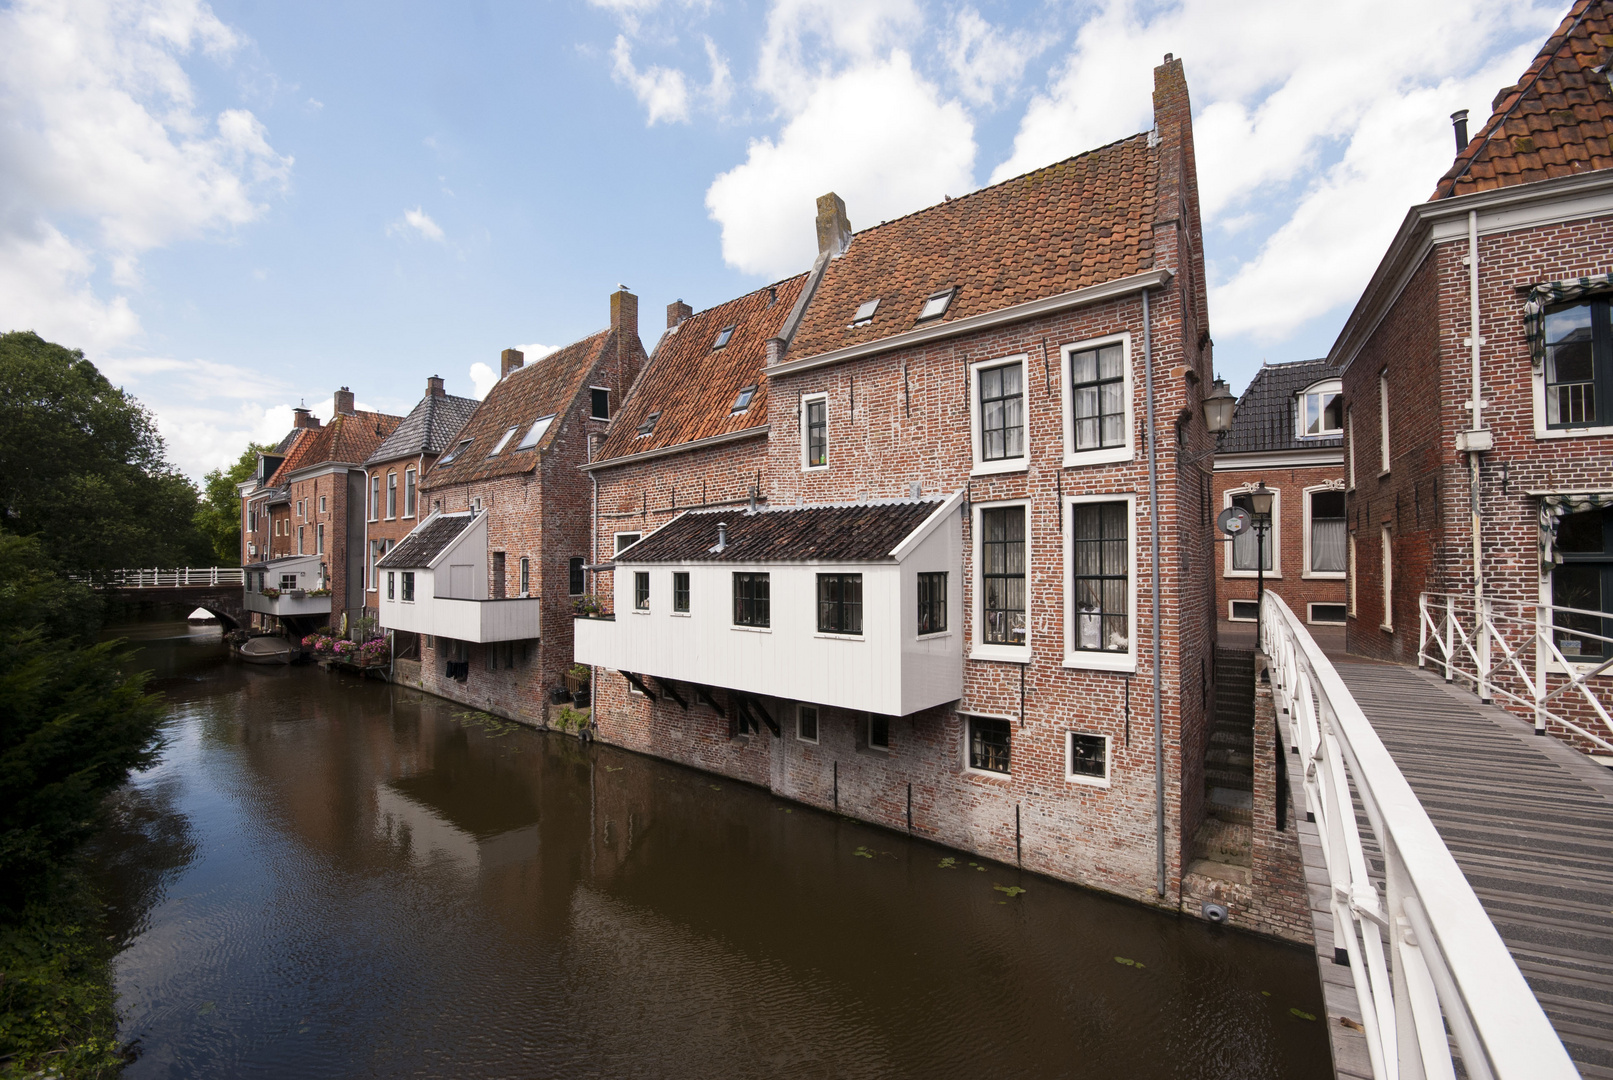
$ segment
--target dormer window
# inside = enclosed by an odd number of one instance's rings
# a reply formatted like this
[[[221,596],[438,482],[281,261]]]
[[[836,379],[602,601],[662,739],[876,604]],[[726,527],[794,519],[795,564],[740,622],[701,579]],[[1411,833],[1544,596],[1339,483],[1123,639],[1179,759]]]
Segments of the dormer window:
[[[474,439],[467,439],[462,441],[454,448],[442,457],[439,464],[446,465],[457,459],[472,443]]]
[[[637,427],[637,435],[640,437],[651,435],[661,414],[660,410],[652,413]]]
[[[1338,379],[1314,385],[1302,393],[1299,400],[1299,435],[1303,438],[1317,438],[1342,437],[1344,424],[1344,410],[1341,383]]]
[[[719,331],[713,345],[713,349],[720,349],[726,346],[732,337],[736,329],[736,325],[729,325]]]
[[[925,302],[917,318],[918,322],[939,318],[945,314],[956,292],[956,288],[947,288],[931,295]]]
[[[880,298],[874,298],[860,305],[854,315],[850,326],[854,328],[868,325],[872,320],[880,302]]]
[[[516,426],[511,426],[505,432],[488,455],[489,459],[501,453],[506,446],[511,441],[518,430]]]
[[[736,398],[731,409],[731,414],[740,414],[746,412],[758,388],[754,383],[741,389]]]

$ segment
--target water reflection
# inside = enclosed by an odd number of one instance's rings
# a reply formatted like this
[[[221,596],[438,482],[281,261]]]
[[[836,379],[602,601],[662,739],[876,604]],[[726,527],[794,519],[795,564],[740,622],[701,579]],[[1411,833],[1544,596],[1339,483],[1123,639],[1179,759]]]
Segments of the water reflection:
[[[1322,1013],[1309,954],[1166,917],[988,863],[977,867],[936,847],[782,802],[761,791],[634,756],[491,722],[419,694],[299,668],[245,669],[222,662],[203,639],[152,637],[152,665],[177,687],[165,761],[130,785],[101,864],[131,913],[118,974],[125,1033],[144,1047],[128,1076],[305,1075],[883,1076],[1299,1077],[1328,1075],[1325,1033],[1289,1010]]]

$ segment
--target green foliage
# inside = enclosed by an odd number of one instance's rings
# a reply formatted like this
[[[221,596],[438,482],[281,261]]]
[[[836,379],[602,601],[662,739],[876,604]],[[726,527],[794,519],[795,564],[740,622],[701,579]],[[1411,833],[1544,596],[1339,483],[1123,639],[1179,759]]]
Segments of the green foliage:
[[[149,411],[111,383],[83,355],[24,331],[0,334],[0,531],[39,538],[61,568],[75,574],[128,566],[172,566],[206,562],[208,546],[195,527],[198,495],[191,482],[167,463],[164,445]]]
[[[242,512],[238,485],[255,475],[259,453],[271,450],[269,445],[249,444],[236,463],[227,469],[215,469],[205,474],[201,499],[196,516],[196,525],[218,565],[235,565],[240,561]]]
[[[92,644],[99,629],[102,610],[100,597],[86,586],[66,581],[57,575],[37,540],[0,532],[0,634],[46,626],[56,638],[82,645]]]

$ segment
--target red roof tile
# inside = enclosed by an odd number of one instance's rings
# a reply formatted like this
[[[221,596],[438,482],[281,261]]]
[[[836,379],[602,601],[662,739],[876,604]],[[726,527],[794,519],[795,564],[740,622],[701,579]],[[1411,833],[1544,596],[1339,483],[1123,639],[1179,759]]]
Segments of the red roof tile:
[[[357,411],[350,414],[338,414],[326,425],[299,437],[270,482],[282,483],[295,471],[321,464],[334,462],[356,464],[365,462],[402,421],[401,417],[377,412]]]

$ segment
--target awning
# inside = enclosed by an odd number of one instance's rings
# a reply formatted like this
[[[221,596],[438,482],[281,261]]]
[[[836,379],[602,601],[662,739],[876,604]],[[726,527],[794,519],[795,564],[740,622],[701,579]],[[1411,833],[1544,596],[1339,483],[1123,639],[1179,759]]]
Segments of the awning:
[[[1525,302],[1523,319],[1533,367],[1537,370],[1543,369],[1545,355],[1544,320],[1547,307],[1570,302],[1589,296],[1613,291],[1613,275],[1603,274],[1570,280],[1538,284],[1531,289]]]
[[[1590,493],[1557,493],[1541,494],[1541,523],[1539,543],[1542,572],[1550,572],[1563,561],[1556,549],[1555,541],[1561,519],[1566,515],[1613,507],[1613,492],[1594,492]]]

